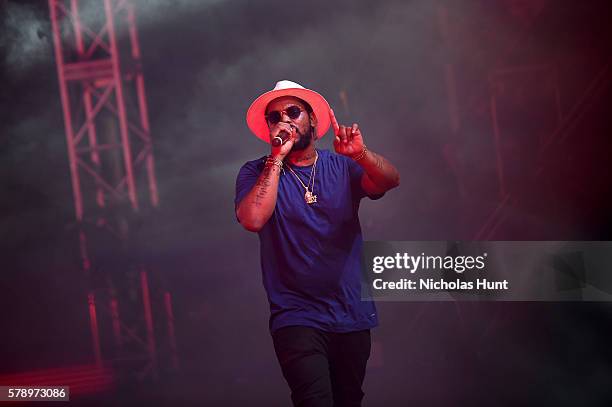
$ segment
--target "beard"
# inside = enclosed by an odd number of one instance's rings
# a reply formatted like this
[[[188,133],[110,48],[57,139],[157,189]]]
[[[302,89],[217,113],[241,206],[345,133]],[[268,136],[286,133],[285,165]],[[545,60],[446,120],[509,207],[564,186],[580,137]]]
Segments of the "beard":
[[[305,134],[296,129],[296,131],[299,136],[299,137],[298,141],[294,143],[291,149],[291,151],[300,151],[306,149],[311,143],[313,139],[313,129],[311,125],[309,125],[309,127]]]

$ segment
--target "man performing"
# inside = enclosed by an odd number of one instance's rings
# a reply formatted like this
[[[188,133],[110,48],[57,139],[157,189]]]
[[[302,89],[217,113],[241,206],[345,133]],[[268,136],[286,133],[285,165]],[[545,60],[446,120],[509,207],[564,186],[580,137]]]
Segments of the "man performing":
[[[270,331],[282,372],[290,388],[294,406],[360,406],[364,393],[361,389],[370,352],[370,329],[378,325],[376,308],[373,301],[361,301],[361,262],[362,236],[358,215],[360,200],[366,196],[377,200],[387,191],[399,185],[399,172],[386,159],[366,148],[358,125],[339,126],[326,100],[319,94],[296,83],[284,80],[277,83],[274,89],[261,95],[251,105],[247,113],[247,125],[257,137],[271,144],[271,155],[243,164],[237,177],[235,202],[237,219],[243,227],[259,234],[263,280],[270,305]],[[335,153],[315,148],[315,142],[327,132],[333,123]]]

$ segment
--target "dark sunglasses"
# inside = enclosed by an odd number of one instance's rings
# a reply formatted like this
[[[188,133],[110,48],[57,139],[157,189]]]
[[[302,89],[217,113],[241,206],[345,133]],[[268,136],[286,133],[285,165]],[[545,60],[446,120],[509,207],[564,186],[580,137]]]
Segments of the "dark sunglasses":
[[[285,113],[290,119],[294,120],[298,118],[303,110],[298,106],[293,105],[286,108],[286,109],[278,111],[271,111],[265,115],[266,119],[272,124],[276,124],[281,121],[282,117],[282,113]]]

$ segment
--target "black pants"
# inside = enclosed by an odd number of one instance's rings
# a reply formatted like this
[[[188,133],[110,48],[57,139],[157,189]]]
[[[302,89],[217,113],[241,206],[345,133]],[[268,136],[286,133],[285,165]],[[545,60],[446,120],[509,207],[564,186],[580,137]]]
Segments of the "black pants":
[[[332,333],[305,326],[291,326],[278,329],[272,336],[276,353],[284,376],[291,390],[291,397],[295,407],[337,407],[360,406],[364,394],[361,387],[364,379],[366,366],[370,353],[371,343],[370,330],[365,330],[347,333]]]

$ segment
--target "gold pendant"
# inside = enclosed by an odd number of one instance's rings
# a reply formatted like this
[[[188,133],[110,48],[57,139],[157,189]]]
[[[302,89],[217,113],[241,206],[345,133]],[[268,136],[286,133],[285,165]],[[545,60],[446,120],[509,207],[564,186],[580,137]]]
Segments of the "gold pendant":
[[[305,200],[307,204],[312,204],[317,202],[317,196],[313,194],[312,193],[312,192],[307,190],[304,196]]]

